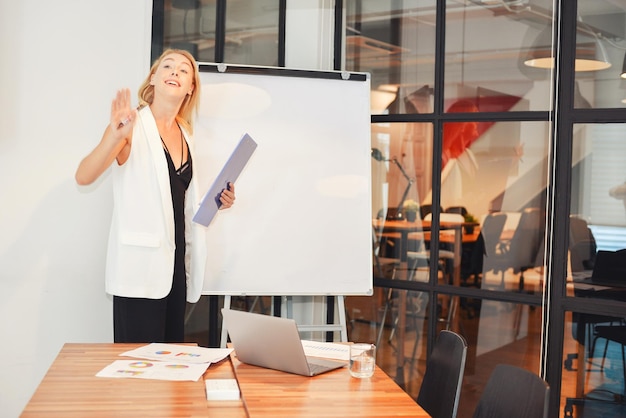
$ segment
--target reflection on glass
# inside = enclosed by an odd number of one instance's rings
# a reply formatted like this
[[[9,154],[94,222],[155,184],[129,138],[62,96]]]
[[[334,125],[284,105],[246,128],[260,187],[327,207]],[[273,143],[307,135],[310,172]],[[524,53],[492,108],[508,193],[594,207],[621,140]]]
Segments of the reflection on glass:
[[[164,48],[174,48],[188,50],[200,61],[207,61],[212,62],[216,59],[214,58],[216,9],[214,1],[207,4],[198,0],[172,0],[166,1],[164,13]]]
[[[447,295],[438,295],[436,310],[438,317],[436,334],[447,327],[463,336],[468,344],[467,358],[459,407],[459,417],[471,417],[478,399],[475,393],[480,393],[495,365],[503,363],[521,367],[536,373],[539,367],[542,310],[537,307],[477,299],[460,298],[453,323],[448,324]],[[346,313],[352,320],[348,340],[377,343],[377,365],[397,382],[402,382],[403,388],[411,397],[416,398],[420,387],[426,364],[428,317],[430,307],[427,293],[376,288],[374,297],[346,297]]]
[[[349,340],[375,343],[377,347],[377,365],[404,387],[409,394],[417,393],[423,372],[422,364],[426,358],[426,334],[428,326],[428,316],[429,302],[427,293],[390,289],[376,288],[374,297],[346,297],[346,311],[353,324],[349,332]]]
[[[380,256],[397,259],[401,266],[396,269],[396,279],[406,280],[428,281],[429,262],[427,229],[422,221],[423,209],[421,197],[430,186],[430,168],[432,164],[432,123],[397,123],[393,124],[372,124],[372,206],[375,231],[380,238]]]
[[[549,110],[550,98],[550,70],[533,68],[526,64],[530,55],[539,50],[551,53],[551,4],[547,2],[539,7],[528,2],[463,2],[448,0],[446,6],[445,82],[444,91],[446,108],[452,103],[465,97],[474,100],[479,112],[492,111],[505,112],[509,111],[542,110]],[[537,45],[537,39],[544,28],[547,35],[545,44]],[[493,36],[504,32],[507,36]]]
[[[602,293],[586,293],[586,286],[602,284],[598,281],[623,278],[623,270],[626,263],[626,251],[621,252],[626,246],[626,171],[624,163],[626,152],[626,143],[621,139],[626,133],[626,125],[622,124],[583,125],[579,124],[574,126],[574,134],[572,164],[572,178],[568,268],[568,295],[594,297],[604,297]],[[595,269],[595,279],[590,279]]]
[[[564,368],[562,376],[562,407],[567,416],[579,417],[584,416],[623,416],[624,408],[619,400],[623,398],[626,369],[623,352],[626,341],[626,322],[624,318],[578,313],[574,312],[566,314],[566,323],[564,339]]]
[[[255,0],[254,2],[230,0],[226,1],[226,27],[224,51],[224,62],[237,64],[260,65],[277,65],[278,57],[278,26],[279,0]],[[166,0],[164,18],[164,48],[177,48],[189,50],[198,61],[215,62],[216,16],[216,2],[212,1],[208,2],[199,0]]]
[[[420,113],[432,113],[432,108],[415,107],[414,101],[423,96],[432,102],[432,87],[434,83],[435,20],[436,0],[405,0],[401,2],[389,2],[377,0],[346,0],[345,67],[348,71],[362,71],[371,73],[372,97],[371,95],[372,114]]]
[[[226,33],[225,37],[226,43],[224,53],[224,62],[238,64],[278,66],[278,42],[279,0],[244,1],[228,0],[226,6]]]
[[[626,2],[620,2],[585,0],[578,0],[578,18],[576,34],[576,70],[575,74],[576,88],[574,104],[576,108],[608,108],[623,107],[626,96],[620,76],[622,72],[626,49],[623,24],[615,24],[619,19],[623,22],[626,17]]]
[[[452,284],[507,291],[541,292],[543,281],[543,250],[544,246],[546,185],[548,136],[545,123],[525,122],[469,122],[445,122],[443,132],[443,146],[440,196],[442,233],[439,259],[443,258]],[[463,112],[473,112],[475,108],[471,101],[463,100],[454,105]],[[432,194],[429,189],[422,203],[432,204]],[[462,233],[461,240],[453,238],[454,231]],[[454,223],[463,223],[463,228],[453,229]],[[451,251],[455,256],[453,261],[447,260]]]

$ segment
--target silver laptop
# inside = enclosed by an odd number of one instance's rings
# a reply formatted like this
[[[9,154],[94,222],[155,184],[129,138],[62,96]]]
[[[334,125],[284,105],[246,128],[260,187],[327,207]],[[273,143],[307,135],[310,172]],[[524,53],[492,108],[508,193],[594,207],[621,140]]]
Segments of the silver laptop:
[[[228,331],[232,345],[239,360],[244,363],[282,371],[305,376],[313,376],[345,366],[347,363],[306,356],[302,344],[295,320],[291,319],[227,309],[222,308],[223,324]]]

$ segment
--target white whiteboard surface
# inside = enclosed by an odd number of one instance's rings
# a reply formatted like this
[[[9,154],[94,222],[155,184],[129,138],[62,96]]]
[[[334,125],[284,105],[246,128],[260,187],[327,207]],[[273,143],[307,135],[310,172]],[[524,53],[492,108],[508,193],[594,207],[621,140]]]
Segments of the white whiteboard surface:
[[[200,64],[202,91],[199,113],[194,126],[195,148],[194,174],[199,181],[200,193],[204,193],[221,169],[243,134],[248,133],[259,145],[235,184],[236,201],[232,209],[220,210],[206,230],[207,261],[203,295],[369,295],[373,292],[371,249],[370,78],[365,73],[351,73],[343,80],[340,72],[317,72],[227,65],[225,72],[223,64]]]

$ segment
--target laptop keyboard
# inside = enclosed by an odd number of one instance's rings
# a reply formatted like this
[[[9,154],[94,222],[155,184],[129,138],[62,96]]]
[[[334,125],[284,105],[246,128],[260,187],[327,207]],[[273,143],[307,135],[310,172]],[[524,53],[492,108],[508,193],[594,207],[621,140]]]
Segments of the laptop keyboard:
[[[337,365],[341,366],[344,365],[339,362],[328,361],[312,359],[307,357],[307,360],[311,374],[319,374],[337,368]]]

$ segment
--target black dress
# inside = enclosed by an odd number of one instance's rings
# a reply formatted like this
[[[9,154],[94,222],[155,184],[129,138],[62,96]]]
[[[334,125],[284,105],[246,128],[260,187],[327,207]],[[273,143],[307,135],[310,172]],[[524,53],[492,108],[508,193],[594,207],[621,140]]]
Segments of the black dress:
[[[173,205],[175,232],[175,258],[172,289],[166,298],[168,302],[166,319],[165,342],[184,342],[184,322],[186,306],[186,280],[185,257],[185,195],[193,175],[191,155],[187,152],[188,158],[177,171],[169,153],[165,147],[168,164]]]
[[[175,233],[175,257],[172,286],[169,294],[164,299],[131,298],[114,296],[114,342],[184,342],[184,323],[186,304],[185,236],[185,195],[191,180],[193,173],[192,161],[186,141],[188,160],[177,170],[164,143],[164,149],[168,166],[173,206]]]

